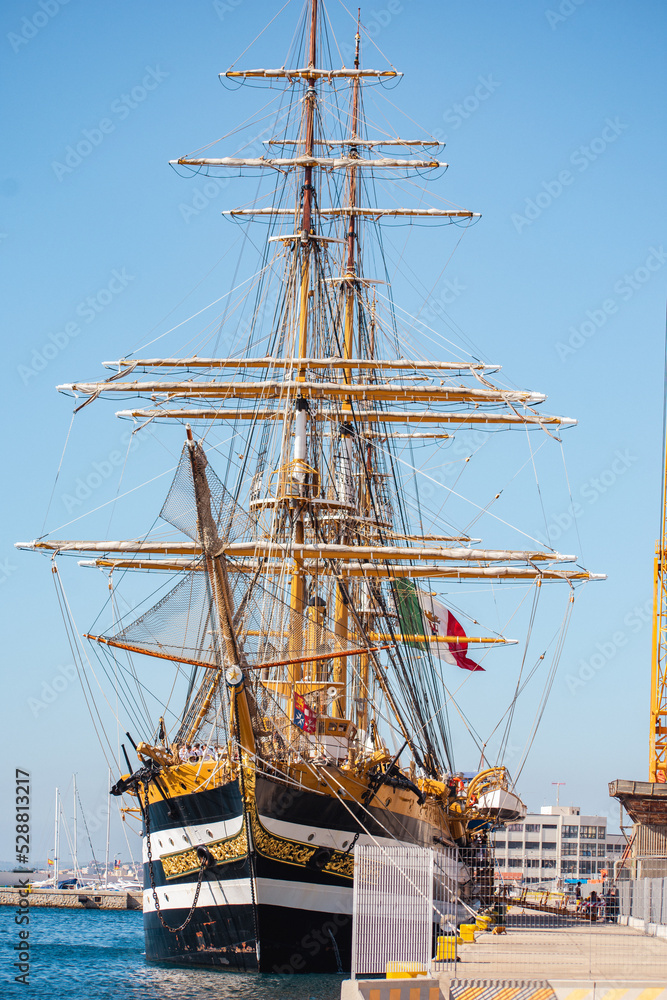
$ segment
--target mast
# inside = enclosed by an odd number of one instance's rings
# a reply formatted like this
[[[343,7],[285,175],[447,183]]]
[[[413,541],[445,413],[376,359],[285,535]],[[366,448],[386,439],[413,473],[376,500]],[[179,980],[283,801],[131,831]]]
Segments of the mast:
[[[110,834],[110,812],[111,814],[110,802],[108,802],[107,816],[106,835],[105,864],[105,889],[108,885],[108,870],[109,856]],[[109,787],[111,787],[111,769],[109,766],[108,775]]]
[[[310,289],[311,239],[313,200],[313,166],[309,162],[304,168],[302,213],[301,220],[301,240],[295,243],[296,253],[300,254],[301,272],[298,348],[297,354],[302,360],[308,356],[308,329],[311,293]],[[293,468],[293,479],[301,496],[289,502],[294,511],[293,541],[297,547],[304,544],[303,501],[307,495],[306,472],[308,418],[308,400],[299,392],[295,402]],[[301,647],[299,624],[306,609],[306,588],[303,558],[294,554],[290,596],[292,619],[290,651],[297,659]],[[305,104],[305,156],[312,159],[314,151],[314,124],[316,99],[315,76],[308,76]],[[311,0],[309,55],[309,68],[314,71],[316,64],[317,18],[317,0]],[[301,665],[295,662],[288,670],[288,684],[292,693],[303,672]],[[306,367],[300,366],[296,378],[297,383],[306,383]],[[293,695],[289,702],[288,718],[293,718]]]
[[[349,205],[352,210],[349,219],[347,237],[347,276],[351,277],[355,272],[356,221],[357,217],[354,211],[356,207],[356,170],[355,166],[349,166]],[[352,92],[351,134],[352,139],[358,138],[359,103],[359,93],[360,81],[358,75],[353,79]],[[355,37],[355,55],[354,66],[357,71],[360,65],[360,8],[358,12],[357,31]],[[358,147],[355,143],[350,145],[350,158],[358,158]],[[354,287],[350,282],[348,289],[353,291]],[[351,357],[351,353],[346,353],[345,357]]]
[[[356,229],[357,217],[354,211],[357,203],[357,168],[352,164],[348,169],[349,208],[350,212],[347,231],[347,258],[343,285],[345,300],[343,359],[347,361],[354,356],[354,315],[358,286],[356,279]],[[341,467],[339,474],[340,484],[340,498],[347,503],[354,503],[353,454],[354,446],[347,417],[352,415],[351,401],[347,397],[342,404],[343,420],[340,429],[340,445]],[[333,716],[345,717],[347,713],[347,658],[337,658],[334,662],[334,683],[339,684],[340,697],[333,703],[332,712]],[[349,588],[345,583],[345,591],[340,585],[336,587],[334,614],[335,628],[338,635],[347,635],[349,622],[348,599]],[[352,140],[358,138],[360,81],[357,74],[353,79],[350,130]],[[360,64],[360,13],[359,9],[355,39],[354,69],[358,72]],[[351,144],[349,154],[351,159],[358,158],[358,146]],[[367,678],[367,656],[362,656],[360,664]],[[345,383],[351,382],[351,369],[344,368]],[[348,541],[347,530],[342,541]],[[360,691],[361,698],[366,696]]]
[[[314,154],[314,113],[316,100],[315,75],[307,78],[308,89],[306,95],[306,127],[305,156],[312,158]],[[313,167],[309,164],[304,169],[304,192],[302,222],[302,233],[306,240],[311,228],[311,219],[313,199],[312,174]],[[314,70],[316,65],[317,2],[317,0],[311,0],[311,17],[309,55],[309,68]],[[300,356],[305,357],[305,352]]]
[[[59,843],[59,788],[56,786],[55,795],[54,833],[54,889],[57,888],[58,875]]]
[[[233,599],[224,554],[219,553],[221,543],[211,509],[211,497],[205,470],[205,461],[188,424],[186,429],[187,441],[196,506],[197,527],[209,582],[216,610],[225,664],[237,678],[235,686],[239,685],[239,673],[243,677],[240,665],[241,659],[233,624]],[[215,671],[212,679],[205,678],[199,692],[204,698],[185,738],[186,743],[194,737],[207,714],[213,699],[221,684],[223,669],[222,663]],[[249,750],[255,749],[251,726],[241,725],[243,732],[238,734],[241,742]],[[232,703],[234,707],[239,698],[245,702],[245,695],[239,691]],[[240,720],[248,721],[247,711],[238,713]]]
[[[79,871],[78,860],[77,837],[77,795],[76,774],[73,774],[73,798],[74,802],[73,823],[73,861],[76,877],[78,878]]]

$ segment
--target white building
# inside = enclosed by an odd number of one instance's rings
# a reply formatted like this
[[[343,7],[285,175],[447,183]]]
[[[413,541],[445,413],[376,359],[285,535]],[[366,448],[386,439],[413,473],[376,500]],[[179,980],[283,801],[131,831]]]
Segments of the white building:
[[[603,816],[581,816],[579,807],[565,806],[544,806],[539,814],[527,814],[523,822],[512,824],[492,834],[491,841],[494,847],[497,878],[526,883],[540,883],[559,878],[566,880],[598,879],[603,868],[613,874],[615,860],[620,862],[626,839],[620,834],[607,834],[607,818]]]

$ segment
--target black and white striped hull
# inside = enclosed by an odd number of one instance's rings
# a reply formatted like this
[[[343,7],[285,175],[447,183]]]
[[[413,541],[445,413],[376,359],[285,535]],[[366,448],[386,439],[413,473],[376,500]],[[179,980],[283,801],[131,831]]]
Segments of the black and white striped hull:
[[[185,930],[176,934],[169,933],[158,920],[150,893],[144,896],[144,918],[147,959],[158,961],[170,961],[181,964],[217,966],[242,971],[259,971],[291,974],[297,972],[332,972],[350,968],[352,889],[343,889],[336,898],[315,884],[300,885],[287,880],[257,878],[252,886],[250,878],[216,882],[208,881],[203,888],[192,920]],[[160,903],[163,920],[176,927],[187,917],[196,889],[196,882],[180,886],[177,893],[168,892],[174,905],[164,908]]]
[[[197,889],[197,872],[167,879],[160,858],[200,844],[208,844],[244,834],[242,801],[237,782],[210,790],[171,799],[171,817],[164,802],[151,804],[150,821],[154,879],[160,914],[156,912],[144,837],[144,919],[147,959],[259,972],[292,973],[349,971],[350,965],[352,914],[352,879],[320,866],[330,854],[342,859],[361,828],[351,813],[357,812],[376,840],[396,843],[387,834],[387,812],[382,810],[381,823],[370,820],[367,812],[351,802],[346,809],[338,800],[303,789],[285,791],[285,786],[258,777],[256,790],[257,820],[275,843],[282,842],[318,849],[309,863],[296,863],[269,856],[251,843],[251,853],[206,870],[192,918],[183,930],[172,934],[163,924],[175,928],[184,922],[192,906]],[[425,843],[431,842],[433,827],[419,822],[403,839]],[[371,838],[361,833],[357,842],[367,842]]]

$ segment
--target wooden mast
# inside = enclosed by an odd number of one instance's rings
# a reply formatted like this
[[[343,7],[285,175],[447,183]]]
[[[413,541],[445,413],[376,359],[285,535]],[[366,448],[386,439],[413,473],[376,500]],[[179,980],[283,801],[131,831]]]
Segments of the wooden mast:
[[[347,262],[346,277],[351,278],[355,275],[356,245],[356,229],[357,215],[353,211],[349,217],[347,237]],[[359,108],[359,90],[360,84],[359,77],[355,76],[353,83],[351,123],[352,139],[358,138]],[[349,176],[349,204],[351,209],[356,209],[356,177],[357,171],[355,166],[350,166],[348,170]],[[355,37],[355,55],[354,68],[358,71],[360,64],[360,10],[358,14],[357,31]],[[350,297],[354,302],[354,286],[350,280],[348,287],[348,296],[346,305],[350,303]],[[352,143],[350,150],[350,158],[358,158],[358,147]],[[346,349],[348,345],[347,330],[348,326],[346,313]],[[352,356],[350,342],[350,350],[343,355],[347,358]]]
[[[225,662],[228,667],[240,670],[240,656],[233,625],[233,600],[224,555],[216,555],[220,548],[220,541],[211,510],[209,489],[204,466],[190,427],[186,431],[196,505],[197,526],[219,625],[219,635],[222,641]],[[210,680],[206,677],[200,690],[203,695],[201,706],[185,738],[186,744],[192,740],[206,717],[214,696],[222,681],[224,666],[220,665]],[[254,740],[245,695],[239,694],[231,700],[232,713],[236,712],[239,717],[239,738],[245,749],[254,750]],[[243,698],[243,706],[236,704]]]
[[[354,315],[358,289],[356,262],[357,254],[357,216],[354,210],[357,204],[357,167],[352,165],[348,168],[349,186],[349,204],[350,212],[347,231],[347,256],[343,287],[345,291],[345,311],[343,357],[346,361],[354,356]],[[343,476],[352,477],[354,447],[346,417],[353,415],[349,398],[342,403],[343,420],[340,445],[343,459]],[[341,696],[333,703],[332,712],[334,716],[345,717],[347,713],[347,659],[338,657],[334,662],[334,682],[340,685]],[[335,595],[334,621],[337,634],[347,635],[349,623],[347,596],[349,589],[346,581],[344,588],[337,587]],[[352,140],[358,138],[359,118],[359,96],[360,80],[357,74],[353,79],[350,129]],[[359,9],[355,39],[354,69],[358,72],[360,65],[360,13]],[[350,159],[358,158],[358,148],[352,141],[349,153]],[[368,677],[368,658],[363,656],[360,665]],[[346,383],[351,383],[351,370],[346,368],[344,374]],[[367,697],[367,691],[363,690],[358,693],[363,698]],[[344,541],[348,540],[346,531]]]
[[[304,167],[303,198],[301,222],[301,239],[295,245],[297,254],[301,253],[301,274],[298,353],[299,358],[308,358],[308,331],[310,295],[310,270],[313,197],[313,168],[310,164]],[[290,604],[292,612],[292,621],[289,647],[295,661],[288,669],[288,684],[291,691],[302,676],[302,665],[296,662],[302,647],[303,618],[306,608],[306,591],[303,558],[299,555],[294,555],[291,585]],[[305,465],[307,440],[308,405],[304,397],[299,395],[296,400],[294,455],[294,479],[301,484],[303,499],[298,497],[293,504],[294,510],[293,541],[298,546],[304,543],[303,509],[307,489],[305,473],[299,469]],[[312,158],[314,150],[314,126],[316,95],[314,75],[307,78],[305,108],[305,155]],[[311,14],[309,56],[309,68],[314,71],[316,64],[317,14],[317,0],[311,0]],[[306,367],[299,367],[296,377],[297,382],[306,383]],[[293,719],[293,696],[289,704],[288,718]]]

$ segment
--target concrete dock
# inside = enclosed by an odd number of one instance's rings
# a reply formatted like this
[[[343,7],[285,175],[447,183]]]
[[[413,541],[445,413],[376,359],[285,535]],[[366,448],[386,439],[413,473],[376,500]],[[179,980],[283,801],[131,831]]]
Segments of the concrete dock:
[[[341,1000],[667,1000],[667,941],[619,924],[588,924],[583,922],[565,927],[545,926],[509,927],[507,934],[499,935],[481,931],[474,943],[459,945],[457,967],[415,979],[359,979],[342,983]]]
[[[26,897],[25,892],[17,887],[0,887],[0,905],[17,906],[21,898],[28,899],[30,907],[77,908],[119,910],[142,910],[142,892],[138,890],[126,891],[118,891],[91,889],[71,889],[67,890],[31,889]]]
[[[479,934],[475,943],[458,945],[457,977],[467,979],[516,978],[558,980],[608,980],[654,982],[656,986],[667,986],[667,941],[644,934],[639,930],[616,924],[580,924],[568,928],[534,927],[511,928],[506,935]]]

